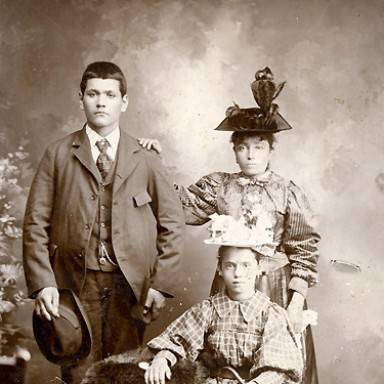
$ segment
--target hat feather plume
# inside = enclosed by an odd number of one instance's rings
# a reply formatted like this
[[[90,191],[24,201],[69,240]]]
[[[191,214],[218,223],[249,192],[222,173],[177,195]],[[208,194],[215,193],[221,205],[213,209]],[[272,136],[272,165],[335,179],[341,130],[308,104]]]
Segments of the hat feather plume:
[[[263,69],[256,72],[255,77],[255,81],[251,85],[252,92],[256,102],[259,106],[261,110],[261,115],[268,117],[277,111],[279,105],[272,103],[274,99],[276,99],[284,87],[285,81],[277,85],[274,81],[273,73],[268,66]]]

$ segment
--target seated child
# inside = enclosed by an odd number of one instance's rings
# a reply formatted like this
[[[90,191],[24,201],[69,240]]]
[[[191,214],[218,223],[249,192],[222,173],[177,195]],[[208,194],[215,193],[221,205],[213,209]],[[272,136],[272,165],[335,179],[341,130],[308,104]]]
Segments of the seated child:
[[[254,289],[254,281],[259,270],[255,254],[248,244],[244,246],[226,236],[225,245],[221,245],[218,252],[218,271],[225,283],[226,291],[217,294],[192,307],[167,327],[165,331],[147,344],[149,348],[155,355],[142,375],[142,382],[148,384],[165,384],[169,381],[177,383],[197,383],[191,376],[188,381],[176,380],[172,376],[174,368],[183,361],[201,362],[206,369],[205,379],[200,382],[207,384],[216,384],[218,378],[223,383],[246,383],[269,384],[298,383],[301,379],[303,367],[302,354],[287,319],[287,314],[285,310],[271,301],[266,295]],[[219,244],[220,238],[210,239],[209,244]],[[127,377],[126,382],[138,382]]]

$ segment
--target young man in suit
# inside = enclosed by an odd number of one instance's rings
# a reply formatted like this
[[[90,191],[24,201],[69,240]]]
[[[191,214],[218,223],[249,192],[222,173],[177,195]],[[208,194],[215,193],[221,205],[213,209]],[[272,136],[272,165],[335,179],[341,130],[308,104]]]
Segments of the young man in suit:
[[[119,124],[120,114],[126,111],[128,104],[127,87],[124,75],[119,67],[109,62],[94,62],[88,66],[83,75],[80,86],[80,107],[84,111],[87,122],[82,129],[59,140],[48,147],[41,161],[32,184],[25,214],[23,246],[25,274],[30,297],[36,299],[35,312],[48,321],[58,316],[59,289],[70,289],[79,297],[91,324],[93,344],[89,356],[72,367],[62,366],[62,379],[68,384],[79,383],[88,367],[94,362],[111,355],[135,348],[141,343],[145,324],[132,317],[131,310],[139,302],[145,306],[140,315],[154,320],[163,306],[165,297],[172,297],[179,268],[184,228],[184,218],[180,202],[161,162],[155,153],[142,149],[135,139],[121,130]]]

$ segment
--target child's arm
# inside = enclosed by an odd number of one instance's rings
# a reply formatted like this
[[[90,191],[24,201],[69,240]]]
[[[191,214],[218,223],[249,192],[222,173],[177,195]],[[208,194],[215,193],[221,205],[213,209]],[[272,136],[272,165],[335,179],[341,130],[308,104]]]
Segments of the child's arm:
[[[164,357],[160,356],[158,353],[153,360],[151,364],[146,371],[144,376],[146,384],[153,384],[164,383],[166,379],[170,380],[171,376],[171,370],[169,365],[169,361]]]
[[[153,361],[148,368],[145,374],[145,379],[147,384],[157,384],[164,381],[166,377],[169,378],[171,374],[170,368],[180,359],[188,357],[189,360],[194,361],[197,357],[199,353],[204,347],[204,338],[211,316],[212,309],[210,300],[204,300],[203,302],[196,305],[188,310],[167,327],[162,334],[148,342],[148,347],[152,350],[158,351]]]
[[[250,375],[255,378],[251,382],[259,384],[267,384],[299,383],[302,377],[303,367],[303,360],[301,348],[296,344],[295,336],[287,320],[287,312],[276,304],[272,304],[266,314],[261,345],[254,355],[254,365],[251,370]]]

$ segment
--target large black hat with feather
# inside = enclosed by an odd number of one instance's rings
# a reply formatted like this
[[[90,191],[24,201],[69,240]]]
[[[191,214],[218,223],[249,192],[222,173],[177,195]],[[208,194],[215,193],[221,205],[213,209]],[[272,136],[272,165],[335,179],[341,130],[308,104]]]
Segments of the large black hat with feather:
[[[273,74],[268,66],[263,69],[256,72],[255,79],[251,84],[251,89],[258,107],[254,108],[240,108],[236,103],[227,109],[226,113],[226,117],[216,129],[223,131],[246,131],[262,133],[275,133],[284,130],[293,129],[278,111],[278,105],[273,102],[283,89],[285,81],[277,85],[274,81]]]

